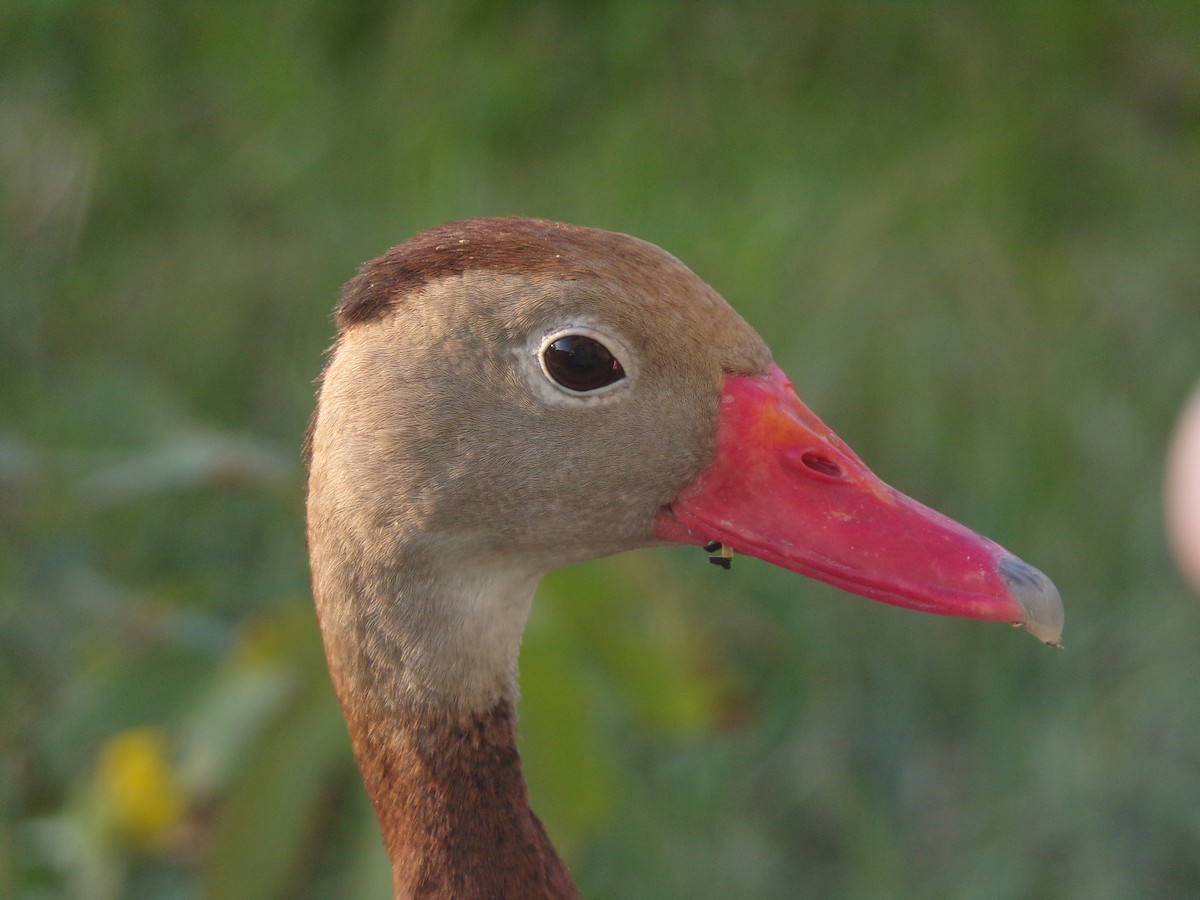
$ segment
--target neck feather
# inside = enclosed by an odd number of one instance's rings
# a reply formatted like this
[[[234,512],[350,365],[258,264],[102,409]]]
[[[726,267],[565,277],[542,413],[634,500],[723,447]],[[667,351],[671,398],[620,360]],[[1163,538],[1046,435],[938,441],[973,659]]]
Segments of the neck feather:
[[[388,547],[383,539],[356,544],[376,552],[355,551],[343,543],[334,543],[337,552],[327,552],[323,534],[310,533],[315,595],[331,676],[348,725],[355,753],[390,856],[396,898],[577,898],[567,871],[530,806],[516,745],[515,716],[517,652],[537,578],[496,560],[448,566],[416,547]]]
[[[518,652],[539,574],[481,551],[449,555],[432,552],[412,542],[395,543],[382,536],[352,544],[330,541],[310,533],[314,594],[331,674],[343,706],[382,716],[399,706],[426,705],[479,711],[491,708],[502,698],[516,696]]]
[[[567,871],[530,806],[516,745],[513,701],[505,697],[489,710],[474,712],[415,707],[400,711],[387,723],[347,712],[347,719],[360,768],[380,822],[391,861],[396,898],[578,898]]]

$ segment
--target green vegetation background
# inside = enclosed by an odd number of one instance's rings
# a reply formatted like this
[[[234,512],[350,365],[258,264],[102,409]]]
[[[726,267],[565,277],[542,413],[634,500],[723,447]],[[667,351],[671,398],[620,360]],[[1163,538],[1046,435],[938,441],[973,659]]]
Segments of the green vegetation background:
[[[742,558],[725,575],[688,550],[639,553],[553,575],[542,588],[523,651],[522,747],[535,801],[589,897],[1194,897],[1200,890],[1200,664],[1197,602],[1173,573],[1160,528],[1161,465],[1172,419],[1200,370],[1200,11],[1195,3],[316,3],[17,3],[0,10],[0,896],[20,898],[387,896],[387,870],[324,673],[307,587],[299,449],[338,289],[362,261],[436,222],[479,214],[534,214],[630,232],[667,247],[713,284],[763,333],[809,403],[888,481],[997,539],[1053,576],[1068,605],[1067,651],[1055,654],[1009,629],[883,608]]]

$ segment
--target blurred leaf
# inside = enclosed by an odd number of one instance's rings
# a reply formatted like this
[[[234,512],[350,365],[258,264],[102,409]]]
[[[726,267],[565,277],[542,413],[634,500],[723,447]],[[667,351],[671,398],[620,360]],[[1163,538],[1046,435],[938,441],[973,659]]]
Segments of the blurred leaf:
[[[288,456],[267,448],[262,443],[229,435],[192,433],[169,440],[158,448],[97,472],[87,478],[81,486],[84,495],[92,504],[105,505],[135,500],[142,496],[163,491],[210,486],[223,488],[277,485],[294,471],[295,464]]]
[[[533,615],[523,643],[520,665],[525,688],[520,707],[520,750],[534,810],[554,836],[560,853],[569,861],[586,835],[610,815],[617,778],[613,757],[607,748],[579,668],[582,661],[566,641],[554,640],[553,617],[541,609]]]
[[[232,670],[228,668],[206,685],[205,694],[185,721],[178,740],[184,751],[180,777],[197,794],[211,794],[229,782],[244,759],[248,747],[276,717],[284,706],[294,701],[298,678],[292,667],[279,664],[272,666],[260,666],[250,670]]]
[[[204,893],[215,900],[265,900],[287,895],[308,868],[307,850],[316,838],[317,818],[332,775],[345,759],[346,732],[329,683],[315,679],[295,696],[292,703],[264,734],[231,781],[219,813],[203,868]]]
[[[142,724],[170,722],[176,710],[187,707],[204,684],[212,662],[202,655],[181,653],[177,647],[161,646],[135,656],[102,659],[93,667],[82,667],[81,675],[45,726],[43,760],[61,777],[79,770],[84,760],[104,737]]]

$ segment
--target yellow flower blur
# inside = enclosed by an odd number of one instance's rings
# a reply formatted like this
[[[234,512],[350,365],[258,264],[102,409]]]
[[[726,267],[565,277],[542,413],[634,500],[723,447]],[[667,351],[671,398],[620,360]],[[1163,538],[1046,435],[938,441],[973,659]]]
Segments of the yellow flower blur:
[[[163,847],[182,818],[184,807],[183,795],[170,763],[167,738],[160,729],[136,728],[119,733],[109,740],[101,750],[98,768],[99,788],[116,830],[126,840],[143,849],[154,849]]]

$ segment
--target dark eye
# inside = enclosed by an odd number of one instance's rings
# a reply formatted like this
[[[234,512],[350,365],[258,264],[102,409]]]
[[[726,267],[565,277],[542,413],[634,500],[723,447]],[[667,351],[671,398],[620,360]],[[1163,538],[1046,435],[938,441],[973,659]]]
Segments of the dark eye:
[[[590,392],[612,384],[624,378],[625,373],[619,361],[601,342],[584,335],[563,335],[548,345],[542,353],[546,371],[559,385],[576,392]]]

